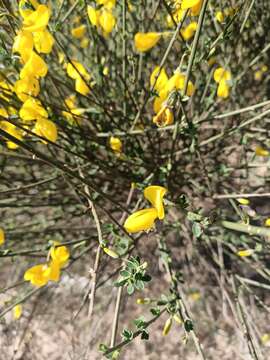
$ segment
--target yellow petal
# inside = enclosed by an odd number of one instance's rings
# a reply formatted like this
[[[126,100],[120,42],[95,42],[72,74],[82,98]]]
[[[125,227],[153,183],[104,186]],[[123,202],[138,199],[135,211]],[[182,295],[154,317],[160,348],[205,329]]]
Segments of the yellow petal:
[[[157,217],[157,210],[154,208],[148,208],[141,210],[137,211],[131,215],[127,218],[124,224],[124,227],[128,232],[133,233],[144,231],[151,229],[154,225],[154,223]]]
[[[50,250],[50,255],[53,261],[54,262],[58,263],[60,267],[62,267],[67,263],[70,256],[70,254],[68,248],[65,246],[55,246],[56,245],[60,245],[60,243],[58,242],[54,242],[54,245]]]
[[[237,252],[237,255],[241,257],[246,257],[251,256],[254,252],[254,250],[252,249],[248,249],[246,250],[242,250]]]
[[[229,86],[227,84],[226,80],[221,80],[218,86],[217,95],[218,97],[226,99],[227,97],[228,99],[229,93]]]
[[[163,105],[159,111],[156,116],[153,117],[153,123],[155,123],[158,127],[162,127],[167,126],[173,124],[174,120],[174,116],[172,111],[167,105]]]
[[[45,118],[39,118],[37,121],[33,130],[33,132],[39,136],[41,136],[51,141],[52,142],[56,142],[58,136],[57,129],[56,125],[52,121]]]
[[[151,204],[157,211],[157,215],[159,219],[163,219],[165,215],[164,216],[163,198],[167,191],[167,189],[161,186],[151,185],[153,186],[148,186],[148,187],[144,189],[144,196]]]
[[[30,281],[32,285],[38,286],[39,287],[43,286],[47,284],[49,280],[49,277],[50,271],[48,271],[48,267],[47,264],[38,264],[40,265],[36,265],[27,270],[24,275],[24,280],[26,281]]]
[[[48,69],[47,65],[43,59],[37,54],[33,51],[32,51],[28,59],[20,73],[20,78],[22,79],[28,77],[45,77],[47,73]]]
[[[259,146],[257,146],[255,150],[255,154],[258,156],[267,157],[270,155],[269,151]]]
[[[13,316],[15,320],[17,320],[21,317],[22,313],[22,306],[23,305],[20,304],[16,305],[13,309]]]
[[[141,52],[144,52],[149,50],[155,46],[157,44],[161,37],[161,34],[159,33],[154,32],[151,32],[147,33],[137,33],[134,38],[135,44],[136,49]]]
[[[150,80],[150,84],[152,88],[155,83],[154,89],[158,92],[160,92],[165,86],[168,81],[168,77],[164,68],[161,69],[161,71],[159,66],[156,66],[151,75]],[[157,77],[158,74],[158,79]]]
[[[270,218],[267,218],[265,221],[265,226],[270,227]]]
[[[86,32],[86,25],[82,24],[84,25],[81,25],[77,27],[72,29],[71,32],[72,36],[77,39],[81,39],[84,36]]]
[[[100,12],[101,11],[97,10],[91,6],[89,5],[88,4],[87,9],[88,15],[90,22],[93,26],[98,26],[99,22]]]
[[[231,75],[230,71],[228,71],[221,67],[217,68],[214,72],[214,80],[218,83],[222,81],[223,80],[231,80]]]
[[[37,9],[34,11],[28,16],[24,18],[23,26],[23,30],[30,32],[33,32],[45,30],[45,29],[48,24],[50,16],[50,8],[45,5],[39,5]]]
[[[90,91],[90,88],[89,87],[84,80],[80,77],[81,78],[76,79],[75,84],[75,90],[79,93],[86,96]]]
[[[75,80],[80,78],[82,77],[87,80],[91,79],[89,74],[83,65],[79,62],[75,60],[72,60],[71,63],[68,63],[67,68],[67,72],[68,76]]]
[[[111,12],[107,10],[103,10],[99,18],[99,23],[105,34],[110,34],[115,26],[116,20],[114,16]]]
[[[42,53],[49,54],[52,50],[52,48],[54,44],[54,39],[50,32],[47,30],[43,30],[45,31],[39,31],[34,33],[33,35],[35,48],[38,53]]]
[[[225,17],[224,16],[223,12],[221,11],[217,11],[215,17],[217,21],[221,23],[224,22]]]
[[[35,97],[39,94],[40,90],[40,88],[39,83],[37,79],[33,77],[26,77],[28,78],[21,79],[17,81],[14,85],[14,90],[17,96],[20,100],[24,102],[30,97]]]
[[[5,241],[5,234],[3,228],[0,228],[0,245],[3,245]]]
[[[110,136],[110,146],[113,151],[117,152],[121,152],[122,148],[122,143],[121,139],[112,136],[111,138]]]
[[[24,62],[26,62],[30,55],[33,49],[34,44],[33,40],[33,36],[31,33],[21,30],[20,30],[16,36],[15,35],[13,46],[13,52],[16,52],[20,54]]]
[[[51,261],[48,268],[49,272],[48,276],[50,281],[58,282],[60,278],[60,264],[56,261]]]
[[[250,201],[248,199],[244,198],[238,198],[237,201],[242,205],[249,205]]]
[[[190,24],[181,31],[181,33],[184,39],[187,40],[191,39],[194,35],[196,31],[197,27],[197,22],[191,22]]]
[[[181,8],[185,10],[193,7],[198,5],[199,4],[201,0],[183,0],[181,4]]]
[[[39,4],[37,0],[20,0],[19,3],[19,12],[21,16],[25,19],[26,18],[33,13],[35,9],[39,6]],[[32,10],[31,8],[31,4],[33,8]]]
[[[96,0],[97,4],[102,5],[106,8],[108,9],[112,9],[114,6],[115,8],[116,0]]]
[[[43,118],[47,118],[49,116],[48,115],[47,111],[46,111],[38,100],[32,98],[28,98],[24,103],[21,108],[19,112],[19,114],[22,120],[27,121],[31,121],[36,120],[41,117]]]

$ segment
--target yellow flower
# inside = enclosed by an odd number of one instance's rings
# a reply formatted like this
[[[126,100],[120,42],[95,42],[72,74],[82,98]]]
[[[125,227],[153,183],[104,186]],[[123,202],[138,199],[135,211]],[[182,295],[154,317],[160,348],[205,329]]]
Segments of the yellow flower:
[[[54,39],[50,32],[47,30],[42,31],[34,32],[33,35],[35,48],[38,53],[42,53],[49,54],[52,50],[52,48],[54,44]]]
[[[254,79],[257,81],[261,81],[263,76],[263,74],[261,70],[257,70],[254,74]]]
[[[37,0],[20,0],[19,3],[19,10],[20,14],[24,19],[33,13],[33,10],[31,10],[31,5],[36,10],[39,5],[39,4]]]
[[[97,27],[99,23],[99,21],[100,11],[95,9],[95,8],[89,5],[88,4],[87,9],[88,15],[90,22],[92,25]]]
[[[167,82],[168,82],[168,77],[164,68],[161,69],[161,71],[159,66],[156,66],[151,75],[150,80],[150,84],[152,88],[155,83],[154,89],[158,92],[159,92],[165,87]],[[158,78],[156,80],[157,75],[158,75]],[[159,76],[158,74],[159,73]]]
[[[175,10],[172,14],[174,20],[177,25],[182,19],[185,12],[185,11],[180,8],[179,8]],[[173,27],[174,25],[174,23],[170,14],[168,14],[166,19],[167,23],[167,24],[169,27]]]
[[[172,110],[166,105],[164,105],[159,111],[156,116],[153,117],[153,123],[155,123],[158,127],[162,127],[167,126],[173,124],[174,120],[174,116]]]
[[[86,96],[90,91],[90,89],[84,80],[80,77],[81,78],[77,78],[75,82],[75,90],[79,93]]]
[[[270,152],[269,151],[265,149],[260,146],[257,146],[255,150],[255,154],[258,156],[267,157],[270,155]]]
[[[261,70],[263,73],[267,72],[268,70],[268,66],[266,65],[262,65]]]
[[[103,69],[103,74],[104,76],[108,76],[109,74],[109,67],[107,66],[106,65]]]
[[[32,285],[40,287],[46,285],[50,279],[51,271],[51,267],[46,264],[40,264],[32,267],[25,272],[24,276],[24,280],[26,281],[30,281]]]
[[[229,81],[230,79],[231,81],[231,73],[223,68],[221,67],[220,67],[216,69],[214,73],[214,80],[218,83],[223,80]]]
[[[67,72],[68,76],[75,80],[80,78],[82,77],[87,80],[91,79],[89,74],[83,65],[79,62],[75,60],[72,60],[67,66]]]
[[[24,30],[30,32],[42,31],[45,30],[45,29],[48,24],[50,16],[50,8],[45,5],[39,5],[36,10],[31,12],[28,16],[24,16],[23,29]]]
[[[84,113],[85,109],[76,107],[76,99],[75,95],[71,95],[65,99],[65,103],[68,108],[70,111],[71,112],[63,111],[62,112],[62,113],[68,121],[69,123],[73,125],[81,121],[80,120],[80,119],[76,117],[81,115]]]
[[[116,1],[117,0],[96,0],[97,4],[102,5],[106,8],[109,9],[111,9],[115,7]]]
[[[267,344],[268,342],[269,344],[270,338],[270,334],[268,333],[266,333],[262,335],[260,339],[263,345]]]
[[[138,298],[136,301],[137,304],[140,305],[149,304],[151,303],[151,299],[149,298]]]
[[[53,261],[53,263],[57,263],[61,269],[64,265],[65,266],[69,259],[70,255],[68,248],[65,246],[57,246],[60,245],[60,242],[55,241],[53,247],[51,247],[50,251],[50,255]]]
[[[22,140],[21,130],[17,128],[14,124],[10,123],[7,121],[2,121],[1,123],[0,121],[1,128],[11,135],[12,136],[19,140]],[[13,150],[18,148],[18,145],[15,143],[9,140],[6,140],[7,146],[8,148]]]
[[[83,48],[83,49],[88,47],[89,43],[89,39],[86,37],[84,37],[80,42],[80,47]]]
[[[170,317],[166,322],[163,329],[162,334],[164,336],[168,335],[168,334],[170,331],[172,324],[172,318]]]
[[[14,86],[14,90],[17,96],[20,100],[24,102],[30,97],[35,97],[39,94],[40,90],[40,88],[39,83],[37,79],[33,77],[26,77],[28,78],[21,79],[15,82]]]
[[[20,304],[16,305],[13,309],[13,316],[15,320],[17,320],[21,317],[22,313],[22,306],[23,305]]]
[[[202,4],[202,0],[183,0],[181,4],[181,8],[184,10],[191,9],[191,15],[195,16],[199,14]]]
[[[167,190],[163,187],[154,185],[152,186],[148,186],[144,191],[144,196],[153,206],[153,208],[148,208],[141,210],[137,211],[128,217],[124,224],[125,229],[129,232],[133,233],[141,231],[145,231],[151,229],[154,225],[156,218],[163,219],[164,217],[163,198]]]
[[[229,95],[229,88],[228,81],[232,80],[231,79],[231,73],[221,67],[218,67],[214,72],[214,81],[218,83],[217,96],[223,98],[227,98]]]
[[[165,213],[164,215],[163,198],[166,193],[167,193],[167,189],[161,186],[153,185],[149,186],[144,189],[144,196],[151,204],[157,211],[157,215],[160,220],[164,219]]]
[[[127,218],[124,224],[124,228],[130,233],[134,233],[142,231],[146,231],[152,228],[157,217],[157,210],[154,208],[149,208],[137,211],[131,215]]]
[[[225,17],[224,16],[223,12],[221,11],[217,11],[215,15],[216,20],[221,23],[224,22]]]
[[[270,218],[267,218],[265,221],[265,226],[270,227]]]
[[[55,282],[59,281],[60,277],[60,270],[61,266],[60,266],[59,262],[53,260],[48,264],[42,264],[36,265],[30,268],[25,272],[24,276],[24,280],[26,281],[30,281],[32,285],[34,285],[40,287],[46,285],[50,280]]]
[[[72,36],[77,39],[81,39],[84,36],[86,32],[86,25],[82,24],[84,25],[81,25],[77,27],[72,29],[71,32]]]
[[[40,118],[47,118],[48,116],[46,109],[44,109],[39,100],[31,98],[28,98],[24,103],[21,108],[19,112],[20,118],[25,121],[30,121],[37,120]]]
[[[0,117],[8,118],[9,116],[7,110],[4,108],[0,108]]]
[[[5,234],[3,228],[0,228],[0,245],[3,245],[5,241]]]
[[[246,257],[251,256],[254,252],[256,250],[250,249],[246,249],[248,250],[242,250],[237,252],[237,255],[241,257]]]
[[[237,201],[242,205],[249,205],[250,201],[248,199],[244,198],[238,198]]]
[[[165,87],[166,91],[169,93],[174,90],[180,90],[180,91],[184,89],[185,80],[186,76],[178,71],[177,69],[173,76],[169,79]],[[187,96],[192,96],[194,92],[195,89],[193,84],[189,79],[187,90]]]
[[[113,151],[118,152],[120,153],[122,150],[122,142],[120,138],[115,137],[111,136],[110,139],[110,146]]]
[[[38,118],[34,128],[33,131],[33,132],[39,136],[41,136],[51,141],[52,142],[56,142],[58,136],[57,132],[57,128],[55,124],[52,121],[45,118]]]
[[[155,46],[157,44],[161,37],[161,34],[156,32],[140,33],[139,31],[137,34],[136,32],[134,39],[135,43],[135,47],[138,51],[143,52],[145,52],[149,50]]]
[[[37,54],[33,51],[32,51],[28,59],[25,64],[20,73],[20,78],[22,79],[28,77],[45,77],[47,73],[48,69],[47,65],[43,59]]]
[[[196,31],[197,27],[197,22],[192,22],[180,32],[182,33],[181,34],[185,40],[187,40],[191,39],[194,35]]]
[[[114,16],[111,11],[105,9],[103,10],[102,10],[99,18],[99,22],[100,26],[106,35],[110,34],[115,26],[116,20]]]
[[[13,48],[13,52],[18,52],[21,56],[23,61],[26,62],[30,56],[31,53],[33,49],[34,43],[32,34],[26,31],[20,30],[17,34],[14,39]]]

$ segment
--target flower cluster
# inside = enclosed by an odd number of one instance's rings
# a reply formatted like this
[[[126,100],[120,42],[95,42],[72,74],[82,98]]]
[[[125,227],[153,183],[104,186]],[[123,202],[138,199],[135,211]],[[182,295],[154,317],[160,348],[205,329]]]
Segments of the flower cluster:
[[[163,198],[167,191],[167,189],[161,186],[152,185],[154,186],[148,186],[144,191],[144,197],[151,203],[152,207],[144,209],[137,211],[131,215],[127,218],[124,224],[124,228],[130,233],[135,233],[137,232],[150,230],[154,225],[155,221],[157,218],[161,220],[164,219],[165,213],[164,214]]]
[[[67,263],[70,255],[67,247],[63,246],[58,246],[61,244],[58,242],[54,242],[54,244],[51,248],[49,253],[50,261],[47,263],[39,264],[32,267],[27,270],[24,275],[24,281],[30,281],[32,285],[40,287],[46,285],[50,281],[58,282],[60,278],[61,270]]]
[[[21,120],[28,125],[34,124],[33,131],[37,135],[45,138],[53,142],[57,141],[57,128],[54,122],[48,119],[48,113],[41,103],[36,97],[39,95],[40,89],[39,79],[45,77],[48,71],[48,67],[45,61],[39,54],[47,54],[51,53],[54,42],[54,38],[47,28],[51,12],[49,7],[39,3],[35,0],[21,0],[19,3],[19,12],[23,19],[22,27],[17,33],[14,40],[13,48],[13,52],[19,54],[21,62],[23,66],[20,72],[20,79],[15,82],[14,87],[14,91],[23,104],[19,112]]]
[[[172,124],[174,119],[172,111],[169,102],[170,96],[173,92],[177,91],[181,93],[183,91],[185,82],[186,76],[177,69],[173,75],[169,79],[164,68],[156,67],[153,71],[150,78],[150,84],[157,94],[154,101],[153,107],[156,114],[153,119],[153,121],[156,125],[161,127]],[[192,96],[194,92],[194,86],[192,82],[188,81],[187,93],[185,94],[188,96]]]
[[[113,9],[115,6],[116,0],[96,0],[96,3],[97,7],[93,7],[89,5],[88,4],[87,10],[90,23],[95,27],[100,30],[102,34],[104,37],[108,37],[109,35],[113,30],[116,24],[116,19],[114,15],[113,14]]]

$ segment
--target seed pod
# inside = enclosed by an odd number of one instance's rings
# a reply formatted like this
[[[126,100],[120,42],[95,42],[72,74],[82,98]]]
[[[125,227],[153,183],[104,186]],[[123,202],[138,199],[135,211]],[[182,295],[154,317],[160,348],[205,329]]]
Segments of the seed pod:
[[[163,336],[169,335],[168,334],[171,328],[172,322],[172,318],[170,318],[172,317],[168,318],[165,324],[162,332]]]
[[[115,259],[119,258],[119,254],[118,254],[114,251],[106,247],[104,247],[103,250],[107,255]]]

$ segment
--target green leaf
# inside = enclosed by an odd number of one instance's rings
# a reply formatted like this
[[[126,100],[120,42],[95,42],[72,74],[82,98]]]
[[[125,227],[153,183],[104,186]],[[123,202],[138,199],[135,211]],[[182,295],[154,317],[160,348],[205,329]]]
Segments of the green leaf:
[[[202,234],[203,233],[202,228],[200,224],[196,222],[194,222],[192,226],[192,230],[193,234],[196,238],[199,238]]]
[[[135,289],[134,288],[133,284],[129,284],[127,287],[127,291],[128,295],[132,295],[133,294]]]

